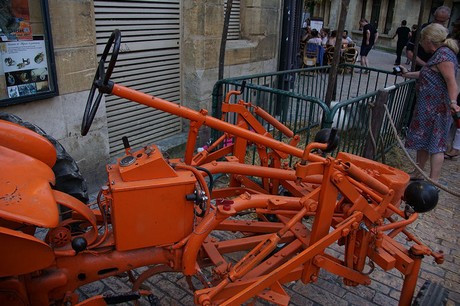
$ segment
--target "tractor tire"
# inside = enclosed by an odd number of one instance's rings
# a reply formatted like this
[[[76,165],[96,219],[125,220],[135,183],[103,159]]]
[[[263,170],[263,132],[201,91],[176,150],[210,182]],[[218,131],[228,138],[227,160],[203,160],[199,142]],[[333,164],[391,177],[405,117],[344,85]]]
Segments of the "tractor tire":
[[[23,120],[17,116],[9,113],[0,112],[0,119],[3,120],[18,124],[29,129],[46,138],[52,143],[56,150],[57,156],[56,162],[52,169],[54,173],[56,182],[54,189],[69,194],[84,203],[88,203],[88,194],[86,182],[81,174],[78,166],[74,159],[70,156],[62,145],[56,140],[39,127],[29,122]]]
[[[447,305],[448,290],[438,283],[427,280],[421,288],[414,300],[412,304],[414,306],[424,306],[443,305]]]

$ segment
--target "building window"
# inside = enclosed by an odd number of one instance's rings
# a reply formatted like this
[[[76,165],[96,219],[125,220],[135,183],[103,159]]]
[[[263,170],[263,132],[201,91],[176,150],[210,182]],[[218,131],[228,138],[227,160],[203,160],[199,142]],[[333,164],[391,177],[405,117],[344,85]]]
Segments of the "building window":
[[[372,4],[371,18],[369,22],[377,29],[378,29],[379,23],[380,14],[381,6],[381,0],[374,0]]]
[[[384,34],[388,34],[391,30],[393,19],[394,14],[395,0],[389,0],[388,3],[386,19],[385,18]]]
[[[362,3],[361,13],[361,17],[359,18],[364,19],[366,18],[366,16],[367,0],[363,0]]]
[[[0,21],[0,106],[7,106],[51,97],[57,95],[56,77],[51,35],[50,30],[48,6],[47,0],[35,1],[11,0],[1,0],[0,7],[2,14]]]
[[[236,40],[240,39],[240,4],[241,0],[233,0],[232,5],[232,9],[230,17],[228,31],[227,40]],[[225,5],[224,7],[226,10],[227,6],[227,0],[225,0]]]

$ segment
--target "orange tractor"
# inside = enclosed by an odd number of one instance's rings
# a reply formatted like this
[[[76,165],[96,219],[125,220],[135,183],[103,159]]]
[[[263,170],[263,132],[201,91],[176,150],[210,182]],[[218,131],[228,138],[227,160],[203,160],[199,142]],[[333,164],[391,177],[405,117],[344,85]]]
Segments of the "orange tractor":
[[[56,149],[47,139],[17,124],[0,120],[0,261],[0,305],[102,305],[136,299],[146,294],[153,301],[151,292],[140,285],[151,276],[165,272],[180,272],[185,275],[197,305],[236,305],[261,299],[277,305],[288,305],[290,299],[283,287],[284,283],[299,280],[306,284],[316,281],[322,268],[343,278],[346,285],[370,285],[370,275],[375,263],[384,270],[397,269],[405,276],[400,298],[400,305],[411,305],[423,256],[432,256],[438,264],[443,262],[443,256],[423,244],[405,228],[417,219],[418,214],[434,207],[437,201],[437,189],[420,181],[409,185],[409,176],[403,171],[357,156],[341,152],[334,158],[325,153],[332,149],[337,139],[332,129],[324,141],[312,142],[302,148],[297,147],[299,137],[263,110],[247,102],[230,103],[230,97],[241,93],[236,91],[229,92],[222,104],[222,119],[209,117],[206,110],[196,111],[114,83],[110,79],[120,47],[120,34],[117,30],[112,33],[99,64],[87,103],[82,125],[82,135],[88,132],[103,94],[116,95],[187,119],[191,121],[185,156],[181,159],[166,159],[156,145],[148,145],[134,152],[125,138],[125,155],[115,163],[107,166],[108,183],[101,188],[95,203],[86,204],[73,196],[54,188],[55,180],[52,168],[56,160]],[[75,290],[83,285],[140,268],[145,267],[132,282],[132,292],[115,296],[97,296],[81,302]],[[222,136],[206,149],[195,154],[198,131],[202,125],[222,132]],[[274,128],[291,139],[288,143],[276,141],[260,122],[256,115],[270,123]],[[261,165],[245,164],[248,147],[256,147]],[[343,253],[335,258],[325,250],[332,245],[337,245]],[[228,183],[217,185],[212,178],[220,174],[229,175]],[[299,159],[294,168],[289,167],[286,161],[290,156]],[[227,123],[228,114],[235,114],[237,119],[235,124]],[[409,242],[404,245],[397,241],[397,236],[402,236]],[[65,207],[65,217],[59,216]]]

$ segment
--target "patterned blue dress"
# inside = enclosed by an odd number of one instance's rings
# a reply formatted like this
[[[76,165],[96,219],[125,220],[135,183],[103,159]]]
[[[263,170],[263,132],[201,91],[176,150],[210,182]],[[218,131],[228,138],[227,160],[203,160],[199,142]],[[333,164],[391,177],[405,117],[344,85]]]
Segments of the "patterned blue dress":
[[[431,154],[443,152],[447,151],[448,138],[448,134],[452,121],[450,109],[450,98],[448,94],[447,85],[441,73],[433,70],[430,67],[445,61],[453,62],[456,76],[458,63],[455,53],[447,47],[439,47],[428,61],[426,66],[421,69],[416,88],[417,100],[406,140],[405,147],[409,149],[427,151]]]

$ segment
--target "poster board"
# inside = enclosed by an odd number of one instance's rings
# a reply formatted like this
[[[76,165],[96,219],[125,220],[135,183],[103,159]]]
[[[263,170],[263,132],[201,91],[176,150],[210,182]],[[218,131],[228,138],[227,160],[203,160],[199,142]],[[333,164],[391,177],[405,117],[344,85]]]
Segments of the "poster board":
[[[312,30],[315,29],[319,32],[323,27],[324,22],[322,18],[312,18],[310,21],[310,26]]]
[[[3,72],[6,82],[6,87],[9,98],[13,98],[36,94],[37,92],[49,90],[48,73],[48,67],[44,40],[19,41],[11,41],[2,43],[0,47]]]

